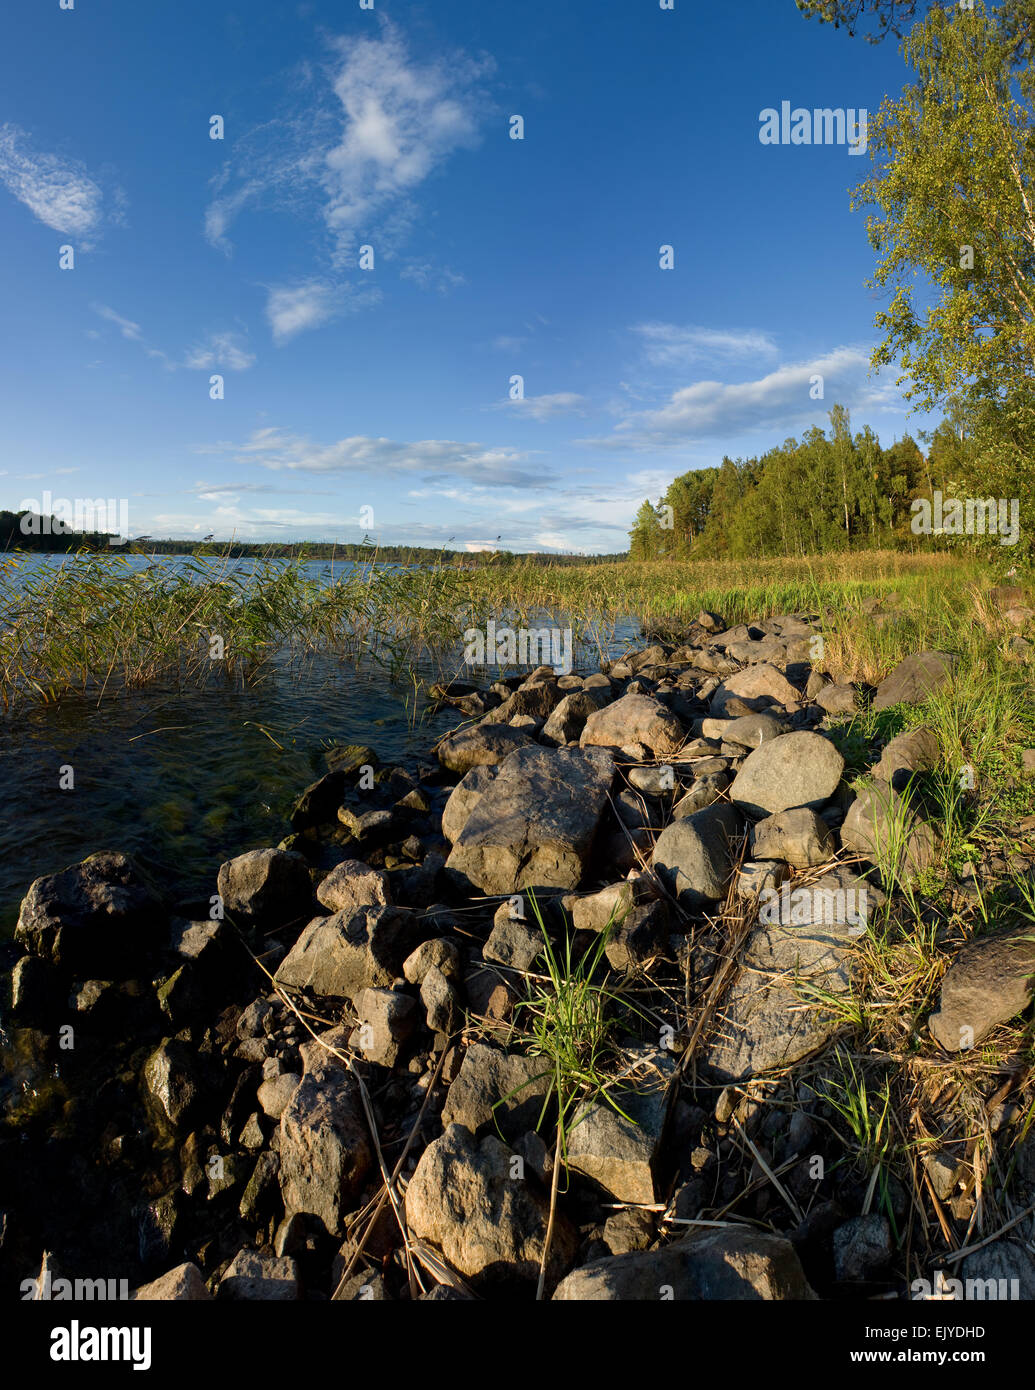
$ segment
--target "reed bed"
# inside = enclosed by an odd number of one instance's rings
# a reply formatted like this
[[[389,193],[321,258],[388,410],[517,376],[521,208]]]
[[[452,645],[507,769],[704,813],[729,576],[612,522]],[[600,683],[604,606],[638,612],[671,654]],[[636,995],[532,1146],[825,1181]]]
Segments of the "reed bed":
[[[431,663],[441,675],[460,672],[464,631],[496,624],[570,627],[579,654],[605,654],[619,628],[677,639],[702,608],[717,611],[730,624],[790,611],[825,613],[830,643],[826,665],[842,678],[877,679],[907,652],[968,637],[978,603],[978,627],[988,628],[994,617],[980,607],[981,571],[950,556],[876,552],[738,562],[658,562],[544,566],[504,560],[469,568],[445,562],[410,566],[371,563],[345,566],[328,581],[308,575],[303,559],[238,562],[224,556],[171,559],[82,552],[42,566],[17,553],[0,560],[0,706],[7,712],[26,700],[52,702],[69,693],[105,696],[162,682],[194,686],[257,680],[274,662],[299,661],[320,652],[378,664],[392,678],[412,679],[420,663]],[[894,606],[900,615],[887,624],[861,610],[867,598]]]

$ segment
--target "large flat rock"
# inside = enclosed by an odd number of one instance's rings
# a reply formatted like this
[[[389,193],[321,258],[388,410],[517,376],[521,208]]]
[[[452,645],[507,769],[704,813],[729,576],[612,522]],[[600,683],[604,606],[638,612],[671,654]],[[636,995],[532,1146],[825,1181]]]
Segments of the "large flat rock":
[[[532,747],[518,750],[507,759],[466,820],[447,862],[447,869],[464,887],[474,887],[487,894],[510,895],[530,887],[573,889],[580,883],[615,773],[611,753],[601,748],[556,750]]]

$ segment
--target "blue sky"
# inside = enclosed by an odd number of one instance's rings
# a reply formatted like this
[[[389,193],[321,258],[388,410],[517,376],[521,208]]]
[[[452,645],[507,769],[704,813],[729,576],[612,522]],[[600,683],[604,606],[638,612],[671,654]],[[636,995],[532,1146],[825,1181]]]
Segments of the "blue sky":
[[[909,78],[893,43],[876,47],[801,18],[791,0],[705,6],[697,0],[574,0],[506,5],[490,0],[265,3],[143,5],[137,0],[75,0],[75,7],[14,0],[5,14],[0,111],[0,392],[0,505],[14,509],[42,496],[127,498],[132,535],[359,541],[365,532],[387,543],[601,552],[624,549],[635,508],[680,472],[765,449],[820,423],[837,400],[888,443],[931,422],[907,412],[892,375],[869,375],[876,301],[864,285],[874,266],[862,214],[849,211],[849,193],[871,166],[843,145],[762,145],[759,112],[780,105],[874,110]],[[74,270],[58,268],[62,245],[74,247]],[[659,268],[660,246],[674,247],[674,269]],[[223,116],[224,140],[210,139],[210,116]],[[525,139],[510,139],[512,115],[524,117]],[[360,247],[373,246],[374,269],[359,268]],[[224,377],[224,399],[209,398],[212,375]],[[810,399],[810,379],[824,376],[824,399]],[[512,376],[524,378],[524,400],[510,400]]]

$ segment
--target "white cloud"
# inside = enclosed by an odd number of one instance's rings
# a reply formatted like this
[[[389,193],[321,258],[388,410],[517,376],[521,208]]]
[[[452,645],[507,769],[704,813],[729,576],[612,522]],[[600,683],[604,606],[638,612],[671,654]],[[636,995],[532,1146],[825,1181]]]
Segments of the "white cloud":
[[[537,420],[543,420],[557,416],[583,413],[583,409],[587,402],[584,396],[569,391],[514,399],[507,399],[498,403],[497,408],[510,409],[520,414],[526,414]]]
[[[384,255],[386,240],[404,238],[416,214],[410,204],[417,189],[457,151],[477,144],[479,121],[487,103],[477,84],[490,67],[459,52],[434,60],[413,59],[397,30],[385,21],[378,37],[333,40],[331,91],[309,89],[288,113],[241,138],[235,163],[229,163],[215,181],[214,196],[205,214],[205,234],[213,244],[229,250],[228,234],[236,218],[247,207],[274,206],[304,215],[319,215],[331,238],[334,265],[340,269],[354,257],[358,238],[377,240]]]
[[[211,335],[205,343],[197,345],[190,349],[185,356],[183,365],[190,369],[204,370],[219,367],[235,371],[248,370],[256,361],[255,355],[247,350],[236,334],[224,332]]]
[[[642,339],[645,358],[652,366],[677,367],[704,360],[729,359],[744,357],[773,357],[779,350],[770,335],[758,330],[737,331],[719,330],[689,325],[685,326],[662,322],[648,322],[634,326],[632,330]]]
[[[376,477],[388,474],[416,475],[429,479],[453,476],[471,479],[488,488],[546,485],[551,477],[545,470],[528,463],[529,455],[515,450],[447,440],[424,440],[410,443],[359,435],[324,444],[274,428],[265,428],[254,432],[246,444],[213,446],[205,452],[230,452],[238,462],[252,462],[273,470],[298,470],[319,473],[365,473]]]
[[[293,286],[270,287],[268,294],[266,311],[275,342],[284,343],[300,332],[317,327],[334,317],[340,310],[340,300],[331,284],[316,279]]]
[[[694,440],[743,434],[747,430],[767,428],[776,431],[796,428],[808,420],[823,420],[835,400],[854,408],[879,408],[890,403],[886,389],[868,383],[869,353],[861,348],[845,346],[806,362],[782,365],[761,378],[736,384],[702,380],[674,392],[661,408],[634,412],[622,420],[611,438],[583,441],[604,447],[645,449],[686,445]],[[815,377],[823,377],[824,396],[814,401],[809,394]]]
[[[124,317],[108,306],[103,304],[96,304],[92,306],[95,312],[105,319],[117,325],[123,337],[133,341],[142,341],[142,333],[140,325]]]
[[[27,134],[16,125],[6,124],[0,127],[0,179],[14,196],[26,206],[41,223],[63,234],[77,237],[84,248],[89,249],[93,235],[100,229],[103,216],[103,195],[100,187],[79,162],[68,161],[51,154],[35,151],[30,146]]]
[[[422,289],[435,289],[441,294],[446,294],[452,289],[468,283],[463,275],[446,266],[439,267],[430,262],[406,264],[399,272],[400,278],[410,280]]]

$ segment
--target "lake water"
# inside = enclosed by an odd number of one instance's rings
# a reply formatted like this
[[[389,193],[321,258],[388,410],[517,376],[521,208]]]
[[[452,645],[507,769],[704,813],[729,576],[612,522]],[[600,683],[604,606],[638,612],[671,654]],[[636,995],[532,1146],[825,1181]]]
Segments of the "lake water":
[[[324,771],[323,749],[333,743],[365,743],[374,747],[383,762],[409,766],[426,759],[434,741],[463,718],[454,709],[431,713],[409,684],[392,684],[383,672],[322,655],[300,666],[282,660],[254,687],[175,691],[153,688],[103,700],[69,698],[52,707],[23,707],[0,726],[0,939],[12,931],[21,899],[33,878],[58,870],[101,848],[131,852],[150,868],[170,896],[209,896],[220,862],[250,848],[277,843],[287,831],[286,817],[297,794]],[[329,583],[351,565],[318,561],[306,565],[307,574]],[[617,650],[638,639],[638,626],[631,621],[618,628],[611,646]],[[74,769],[74,790],[60,790],[61,768]],[[33,556],[30,566],[60,564],[65,557]],[[176,557],[159,557],[159,564],[176,566],[186,562]],[[150,563],[146,556],[128,557],[133,567]],[[430,666],[421,673],[429,682],[438,674]],[[232,565],[245,570],[253,561],[239,560]],[[596,669],[588,657],[582,670]]]

